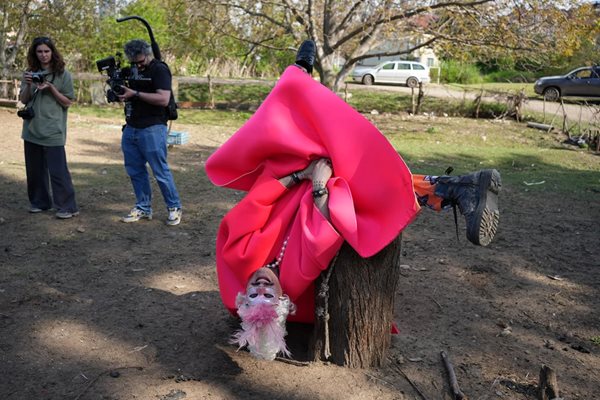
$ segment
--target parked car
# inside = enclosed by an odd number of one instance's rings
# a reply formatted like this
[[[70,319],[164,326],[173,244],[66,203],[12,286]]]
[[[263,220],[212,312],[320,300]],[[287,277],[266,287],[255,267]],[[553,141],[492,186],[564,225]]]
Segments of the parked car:
[[[534,85],[534,91],[538,94],[543,95],[546,100],[551,101],[556,101],[565,96],[578,96],[585,97],[596,96],[600,97],[600,66],[584,67],[578,68],[570,72],[563,76],[557,76],[543,77],[537,80]]]
[[[387,61],[375,66],[359,66],[354,69],[352,73],[353,80],[368,85],[375,83],[396,83],[405,84],[409,87],[414,87],[418,86],[419,82],[430,83],[429,68],[419,62],[407,61]]]

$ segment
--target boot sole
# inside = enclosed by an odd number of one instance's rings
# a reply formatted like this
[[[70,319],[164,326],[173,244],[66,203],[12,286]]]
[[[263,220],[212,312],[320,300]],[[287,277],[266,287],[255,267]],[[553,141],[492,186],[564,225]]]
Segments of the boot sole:
[[[499,172],[494,169],[481,171],[479,182],[479,196],[480,200],[475,212],[476,222],[473,229],[467,231],[468,240],[476,244],[483,246],[487,246],[493,239],[497,231],[499,221],[498,194],[501,188],[501,177]]]

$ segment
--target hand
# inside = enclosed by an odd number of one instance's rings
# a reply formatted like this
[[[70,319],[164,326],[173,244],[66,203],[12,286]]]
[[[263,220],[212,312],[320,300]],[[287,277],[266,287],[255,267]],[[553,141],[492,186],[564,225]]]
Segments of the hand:
[[[328,181],[331,177],[333,172],[330,159],[321,158],[317,161],[312,172],[313,189],[320,189],[325,187]]]
[[[23,79],[26,83],[30,85],[32,82],[32,75],[30,71],[25,71],[23,75]]]
[[[45,81],[43,82],[37,86],[39,91],[40,89],[41,91],[45,90],[49,88],[52,89],[53,86],[52,83],[48,82],[49,81]]]
[[[297,176],[301,179],[312,179],[312,176],[314,168],[318,160],[313,160],[306,168],[298,172],[297,171]]]
[[[119,101],[125,101],[135,97],[136,91],[132,90],[132,89],[122,85],[119,86],[123,89],[123,93],[124,94],[116,96],[121,100]]]

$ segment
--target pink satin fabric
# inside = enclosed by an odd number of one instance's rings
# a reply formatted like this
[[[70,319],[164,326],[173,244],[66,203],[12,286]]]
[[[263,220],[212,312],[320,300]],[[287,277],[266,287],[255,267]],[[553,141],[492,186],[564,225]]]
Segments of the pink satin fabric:
[[[207,160],[206,171],[213,184],[249,192],[224,218],[217,235],[217,270],[221,295],[224,303],[230,311],[235,312],[235,298],[238,292],[243,292],[249,278],[258,268],[275,260],[286,237],[288,244],[280,268],[280,279],[283,290],[298,307],[297,315],[287,318],[292,321],[313,322],[313,282],[328,265],[345,240],[363,257],[372,256],[385,247],[412,221],[419,209],[413,190],[412,175],[404,162],[377,128],[333,93],[298,68],[291,66],[285,71],[280,80],[253,116]],[[287,190],[277,179],[307,167],[312,160],[325,157],[332,160],[333,176],[328,183],[330,222],[314,206],[311,182],[305,181]]]

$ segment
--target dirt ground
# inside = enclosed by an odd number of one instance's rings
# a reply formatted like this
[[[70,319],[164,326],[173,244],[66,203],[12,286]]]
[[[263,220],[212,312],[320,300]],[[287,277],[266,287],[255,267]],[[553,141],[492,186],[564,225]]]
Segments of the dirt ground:
[[[394,336],[387,366],[377,369],[353,370],[322,363],[297,364],[258,361],[227,343],[237,323],[221,305],[215,273],[215,235],[221,217],[241,198],[241,193],[212,187],[204,172],[204,161],[236,128],[231,126],[176,126],[190,133],[191,143],[172,149],[169,158],[184,205],[184,219],[179,227],[166,227],[161,195],[155,190],[155,220],[125,225],[118,220],[133,204],[134,197],[122,164],[118,111],[112,120],[69,115],[68,157],[82,214],[72,220],[60,221],[52,213],[28,214],[20,121],[13,110],[0,108],[0,120],[4,137],[0,159],[0,400],[68,399],[72,400],[185,399],[450,399],[446,374],[440,359],[440,350],[449,353],[461,388],[471,399],[534,399],[540,367],[545,364],[555,369],[564,399],[597,399],[600,386],[600,347],[589,339],[600,336],[600,266],[598,259],[600,204],[598,192],[584,198],[540,196],[505,183],[501,196],[501,221],[497,239],[487,248],[473,246],[463,238],[456,242],[452,213],[425,212],[403,234],[402,278],[396,296],[396,321],[401,333]],[[292,349],[296,358],[302,360],[302,347]]]

